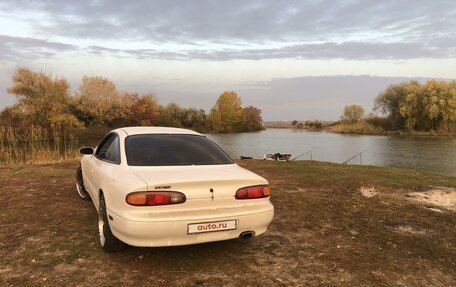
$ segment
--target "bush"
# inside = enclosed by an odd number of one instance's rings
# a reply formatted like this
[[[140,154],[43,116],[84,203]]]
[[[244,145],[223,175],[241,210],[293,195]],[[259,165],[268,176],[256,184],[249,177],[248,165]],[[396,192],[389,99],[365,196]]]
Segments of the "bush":
[[[329,131],[334,132],[340,133],[357,134],[375,134],[383,132],[383,130],[381,127],[377,127],[371,124],[366,121],[359,121],[353,124],[343,123],[342,123],[334,125],[329,128]]]

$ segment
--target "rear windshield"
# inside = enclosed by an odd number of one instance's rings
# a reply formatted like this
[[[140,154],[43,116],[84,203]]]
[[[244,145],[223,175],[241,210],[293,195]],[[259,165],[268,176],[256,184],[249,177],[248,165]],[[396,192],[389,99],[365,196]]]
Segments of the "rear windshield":
[[[204,136],[195,135],[175,134],[171,135],[167,134],[147,134],[143,135],[138,135],[128,136],[125,140],[125,147],[128,166],[165,166],[188,165],[207,165],[232,164],[233,162],[225,152],[213,142]]]

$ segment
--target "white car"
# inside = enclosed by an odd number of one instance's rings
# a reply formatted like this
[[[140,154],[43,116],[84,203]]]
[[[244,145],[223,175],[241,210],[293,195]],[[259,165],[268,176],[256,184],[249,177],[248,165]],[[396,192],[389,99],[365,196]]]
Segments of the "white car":
[[[92,200],[99,214],[99,234],[101,246],[105,251],[112,252],[123,249],[127,245],[145,247],[172,246],[193,244],[237,238],[250,238],[264,233],[273,218],[274,210],[269,198],[270,192],[267,180],[237,165],[224,151],[208,138],[196,132],[184,129],[157,127],[129,127],[114,130],[107,134],[95,149],[89,147],[81,148],[80,152],[83,156],[76,174],[76,185],[79,196],[83,199]]]

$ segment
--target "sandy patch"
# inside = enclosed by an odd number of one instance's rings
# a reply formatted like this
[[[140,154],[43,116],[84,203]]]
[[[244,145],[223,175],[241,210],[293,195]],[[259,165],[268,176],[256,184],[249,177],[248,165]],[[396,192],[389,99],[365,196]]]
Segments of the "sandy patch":
[[[405,226],[399,226],[392,228],[396,231],[402,233],[406,233],[416,235],[425,235],[429,232],[427,230],[421,229],[417,229],[411,226],[407,226],[409,225]]]
[[[425,192],[413,192],[406,195],[410,199],[426,205],[429,209],[441,212],[440,208],[450,210],[456,212],[456,189],[452,188],[442,187],[431,187],[431,189]]]
[[[359,191],[363,197],[370,198],[374,197],[375,196],[380,192],[376,191],[374,187],[370,188],[362,186]]]

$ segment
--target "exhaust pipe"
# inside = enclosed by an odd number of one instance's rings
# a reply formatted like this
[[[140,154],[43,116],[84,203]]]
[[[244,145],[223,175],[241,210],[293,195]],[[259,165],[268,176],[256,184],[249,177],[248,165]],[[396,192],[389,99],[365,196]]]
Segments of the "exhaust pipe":
[[[242,232],[239,237],[239,238],[244,239],[249,239],[255,236],[255,233],[252,231],[244,231],[246,232]]]

